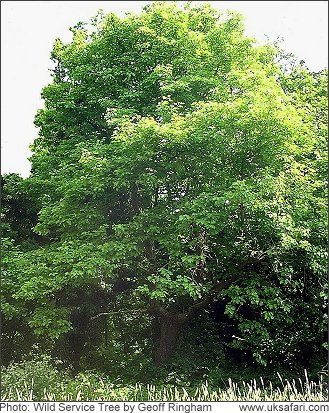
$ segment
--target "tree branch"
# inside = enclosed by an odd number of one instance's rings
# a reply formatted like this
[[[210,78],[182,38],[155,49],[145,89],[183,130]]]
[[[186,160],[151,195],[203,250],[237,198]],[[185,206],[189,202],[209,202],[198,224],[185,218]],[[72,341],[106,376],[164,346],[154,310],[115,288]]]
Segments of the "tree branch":
[[[163,308],[159,302],[155,300],[151,300],[151,305],[150,303],[149,311],[151,314],[155,314],[157,316],[162,317],[166,315],[167,315],[167,311]]]
[[[216,296],[217,293],[227,288],[231,285],[240,277],[241,273],[240,272],[233,275],[229,278],[226,280],[219,283],[212,289],[207,297],[203,300],[199,302],[192,305],[187,314],[188,319],[191,319],[195,314],[195,313],[201,309],[205,308],[209,305],[215,300]]]
[[[246,262],[240,265],[236,272],[226,280],[220,282],[214,286],[207,297],[203,300],[191,306],[189,310],[186,315],[189,320],[194,316],[197,311],[206,307],[212,303],[216,299],[216,294],[225,289],[229,287],[236,281],[240,278],[242,272],[248,265],[261,262],[264,258],[265,254],[262,254],[256,257],[252,257]]]
[[[134,310],[128,310],[122,311],[104,312],[100,313],[90,318],[90,320],[93,320],[103,316],[112,315],[120,314],[135,313],[139,313],[137,312],[143,313],[147,312],[146,310],[142,309],[138,309]]]
[[[160,304],[160,303],[155,300],[151,300],[151,301],[150,305],[148,309],[141,309],[129,310],[119,311],[103,312],[96,315],[90,318],[90,320],[94,320],[100,317],[111,315],[115,315],[119,314],[124,315],[122,314],[137,313],[149,313],[154,314],[158,316],[164,316],[168,313],[167,312]]]

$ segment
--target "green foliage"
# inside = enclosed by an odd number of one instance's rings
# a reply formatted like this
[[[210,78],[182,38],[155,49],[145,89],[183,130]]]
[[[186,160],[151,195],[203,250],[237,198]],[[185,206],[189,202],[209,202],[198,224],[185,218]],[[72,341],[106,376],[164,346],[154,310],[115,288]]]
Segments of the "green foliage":
[[[1,375],[1,380],[2,392],[6,393],[11,388],[15,388],[14,401],[18,397],[20,393],[28,395],[28,400],[43,400],[45,396],[45,389],[52,389],[54,393],[60,391],[61,387],[69,381],[69,377],[66,373],[60,372],[53,362],[50,357],[43,355],[38,358],[34,358],[20,363],[12,363],[8,366],[2,368]]]
[[[6,372],[5,382],[3,382],[3,390],[1,400],[6,401],[93,401],[179,401],[183,402],[196,401],[212,402],[221,401],[326,401],[328,394],[327,389],[323,382],[322,376],[317,381],[310,381],[305,370],[305,377],[291,380],[283,380],[279,374],[280,383],[275,385],[270,381],[264,381],[262,377],[239,384],[229,379],[220,386],[212,386],[206,381],[193,386],[183,385],[155,384],[142,385],[138,383],[134,385],[118,385],[112,382],[107,377],[102,377],[92,372],[79,373],[75,378],[67,379],[57,377],[57,382],[46,379],[43,386],[38,389],[29,382],[28,378],[20,375],[17,382],[11,382],[10,377],[14,380],[16,372],[29,375],[29,366],[21,366],[12,369],[14,373]]]
[[[52,83],[42,90],[45,107],[39,111],[34,121],[41,131],[33,144],[32,175],[24,181],[16,176],[5,176],[3,190],[6,238],[4,242],[4,278],[2,312],[6,320],[25,326],[32,335],[57,351],[61,345],[74,348],[78,364],[101,364],[107,359],[117,375],[133,366],[147,369],[156,337],[152,323],[156,306],[169,314],[188,314],[211,297],[226,303],[225,315],[235,323],[240,334],[228,344],[244,352],[248,350],[259,364],[292,363],[311,354],[306,363],[323,358],[326,326],[326,174],[326,72],[312,74],[300,65],[289,73],[276,64],[276,48],[269,45],[259,47],[244,34],[242,18],[233,12],[222,16],[206,4],[195,6],[188,3],[182,8],[171,2],[155,2],[137,16],[98,15],[92,22],[92,29],[82,23],[72,29],[73,39],[68,45],[56,39],[51,56],[55,64]],[[134,330],[140,326],[140,340]],[[210,325],[207,331],[215,341]],[[114,318],[119,311],[121,323]]]
[[[125,313],[122,309],[129,305],[124,300],[117,304],[118,311],[108,319],[104,317],[103,320],[98,320],[95,324],[90,326],[93,339],[87,342],[81,360],[81,368],[96,370],[108,375],[117,382],[123,383],[140,381],[144,381],[147,377],[151,379],[154,372],[154,367],[152,359],[153,343],[153,336],[152,325],[149,317],[138,311]],[[127,300],[129,303],[129,296]]]
[[[28,180],[23,180],[18,174],[5,174],[1,179],[1,194],[2,206],[1,210],[2,226],[2,238],[14,239],[16,243],[21,244],[24,248],[29,249],[33,248],[37,241],[41,241],[39,237],[31,230],[36,223],[38,219],[37,215],[40,208],[39,195],[40,197],[40,189]]]

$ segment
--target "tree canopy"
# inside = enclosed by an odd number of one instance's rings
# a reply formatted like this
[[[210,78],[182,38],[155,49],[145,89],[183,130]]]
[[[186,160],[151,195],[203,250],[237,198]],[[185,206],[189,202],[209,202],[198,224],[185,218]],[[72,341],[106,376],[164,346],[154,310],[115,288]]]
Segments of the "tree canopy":
[[[68,45],[56,39],[51,56],[54,62],[53,81],[43,89],[44,108],[38,111],[35,120],[40,132],[33,145],[31,176],[26,181],[10,175],[4,178],[4,212],[8,235],[2,246],[11,254],[4,261],[2,313],[11,335],[21,327],[53,348],[66,341],[75,344],[78,362],[85,347],[92,346],[89,329],[104,354],[111,359],[109,341],[124,342],[127,357],[132,357],[138,345],[142,352],[152,353],[157,364],[164,363],[174,352],[180,332],[189,322],[213,303],[222,302],[225,307],[223,316],[234,321],[237,332],[228,345],[250,352],[258,363],[292,362],[303,353],[318,354],[325,340],[326,256],[326,132],[327,72],[312,74],[302,64],[287,72],[278,63],[278,50],[272,45],[258,46],[254,40],[245,36],[242,17],[235,13],[223,15],[206,4],[195,6],[187,2],[182,9],[172,2],[155,2],[138,15],[129,14],[125,18],[99,13],[89,24],[79,23],[72,29],[73,37]]]

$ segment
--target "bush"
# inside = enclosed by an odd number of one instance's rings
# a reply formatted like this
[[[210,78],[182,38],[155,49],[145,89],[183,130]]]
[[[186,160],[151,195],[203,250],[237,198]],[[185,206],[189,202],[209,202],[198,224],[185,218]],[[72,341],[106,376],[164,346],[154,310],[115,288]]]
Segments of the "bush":
[[[28,391],[32,395],[31,400],[40,400],[44,398],[45,389],[52,389],[55,393],[63,383],[67,383],[69,379],[67,372],[60,372],[48,355],[42,355],[31,360],[27,360],[17,363],[12,363],[6,367],[2,368],[1,383],[2,392],[9,394],[11,389],[15,389],[16,396],[20,393],[24,394]]]

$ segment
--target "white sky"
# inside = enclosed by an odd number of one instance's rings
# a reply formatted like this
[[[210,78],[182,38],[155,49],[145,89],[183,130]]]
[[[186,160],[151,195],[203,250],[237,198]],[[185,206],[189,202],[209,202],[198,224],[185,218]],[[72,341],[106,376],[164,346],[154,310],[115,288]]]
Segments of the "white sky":
[[[72,35],[68,28],[80,21],[87,21],[101,9],[107,12],[114,11],[122,16],[126,11],[139,12],[147,2],[143,1],[1,1],[1,67],[2,71],[1,86],[2,114],[1,131],[2,141],[1,145],[2,173],[16,172],[25,177],[29,175],[30,165],[28,158],[30,156],[29,145],[39,133],[32,123],[37,110],[43,106],[40,94],[42,87],[51,81],[49,70],[51,66],[50,54],[54,40],[58,37],[65,41],[70,41]],[[213,6],[221,10],[229,9],[238,11],[245,16],[246,32],[260,41],[265,41],[266,35],[272,40],[283,36],[285,50],[294,53],[299,59],[303,59],[310,70],[317,71],[328,66],[328,1],[211,1]]]

